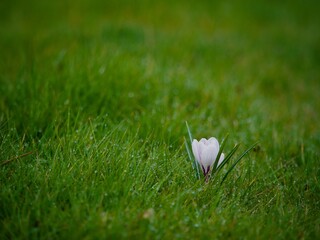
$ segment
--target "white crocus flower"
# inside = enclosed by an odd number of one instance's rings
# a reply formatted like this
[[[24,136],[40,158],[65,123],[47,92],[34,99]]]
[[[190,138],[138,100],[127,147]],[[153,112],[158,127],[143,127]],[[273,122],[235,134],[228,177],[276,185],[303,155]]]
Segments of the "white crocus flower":
[[[207,140],[208,139],[202,138],[199,142],[195,139],[193,140],[192,145],[192,150],[196,160],[198,161],[202,169],[204,175],[207,179],[209,173],[212,166],[215,162],[219,151],[219,143],[216,138],[212,137],[211,138]],[[224,158],[223,152],[220,156],[220,157],[219,161],[217,165],[218,166],[223,162]]]

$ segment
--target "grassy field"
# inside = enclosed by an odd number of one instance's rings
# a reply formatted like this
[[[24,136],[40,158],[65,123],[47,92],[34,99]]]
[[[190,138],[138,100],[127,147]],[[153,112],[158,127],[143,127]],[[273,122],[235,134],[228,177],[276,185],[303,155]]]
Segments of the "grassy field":
[[[320,4],[316,1],[163,1],[51,1],[4,1],[0,5],[0,239],[285,239],[320,239],[320,234],[320,127]],[[253,143],[259,141],[259,145],[240,162],[220,187],[222,173],[205,185],[204,179],[196,180],[184,143],[187,120],[195,138],[216,136],[220,141],[229,133],[229,141],[224,149],[228,153],[236,143],[242,143],[236,157]]]

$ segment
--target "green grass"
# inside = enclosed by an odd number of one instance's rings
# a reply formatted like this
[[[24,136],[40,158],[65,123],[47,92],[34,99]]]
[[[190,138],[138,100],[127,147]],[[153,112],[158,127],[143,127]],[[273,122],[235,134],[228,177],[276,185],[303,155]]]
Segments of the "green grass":
[[[0,239],[119,239],[316,239],[320,239],[320,169],[319,165],[320,133],[319,125],[320,99],[320,29],[320,6],[317,1],[201,1],[85,1],[55,1],[2,1],[0,10],[0,162],[31,152],[28,156],[18,158],[0,166]],[[225,151],[229,152],[236,143],[241,143],[237,156],[257,140],[261,143],[235,167],[221,187],[222,174],[207,184],[196,179],[184,145],[184,138],[188,138],[185,120],[189,123],[195,138],[215,136],[220,140],[229,133]],[[234,162],[230,161],[222,172],[226,173]]]

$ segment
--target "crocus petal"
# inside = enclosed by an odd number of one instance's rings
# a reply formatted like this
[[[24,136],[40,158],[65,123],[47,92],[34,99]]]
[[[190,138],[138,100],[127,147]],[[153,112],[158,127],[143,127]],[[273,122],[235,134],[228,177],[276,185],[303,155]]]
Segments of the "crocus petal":
[[[203,141],[201,142],[199,142],[198,147],[198,148],[200,159],[199,163],[202,164],[203,153],[206,148],[207,147]]]
[[[214,159],[214,163],[216,160],[217,156],[219,152],[219,143],[216,138],[212,137],[207,141],[211,144],[210,145],[214,146],[213,147],[213,152],[212,152]]]
[[[205,144],[203,145],[208,145],[209,144],[207,139],[206,138],[202,138],[199,142]]]
[[[214,154],[215,149],[214,145],[207,145],[209,146],[205,146],[201,155],[201,162],[204,168],[206,169],[210,166],[212,165],[213,161],[214,161],[216,156]]]
[[[221,153],[219,161],[217,167],[224,161],[224,156],[225,158],[224,153]]]
[[[213,144],[217,147],[215,148],[219,148],[219,143],[217,139],[213,137],[212,137],[208,139],[209,144]]]
[[[199,145],[200,145],[198,141],[195,139],[194,139],[192,143],[192,150],[195,157],[198,162],[200,163],[201,158],[200,157],[200,152]]]

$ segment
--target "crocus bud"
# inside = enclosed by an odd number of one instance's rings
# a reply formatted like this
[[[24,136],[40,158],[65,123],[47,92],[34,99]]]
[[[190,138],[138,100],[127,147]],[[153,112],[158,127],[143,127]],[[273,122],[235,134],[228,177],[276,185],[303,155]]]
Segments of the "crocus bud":
[[[216,138],[212,137],[211,138],[207,140],[208,139],[203,138],[199,141],[198,142],[195,138],[192,143],[192,150],[196,160],[198,161],[202,169],[204,176],[208,177],[207,176],[212,166],[216,160],[219,150],[219,143]],[[218,166],[223,162],[224,158],[223,152],[220,156],[220,157],[219,161],[217,165]]]

